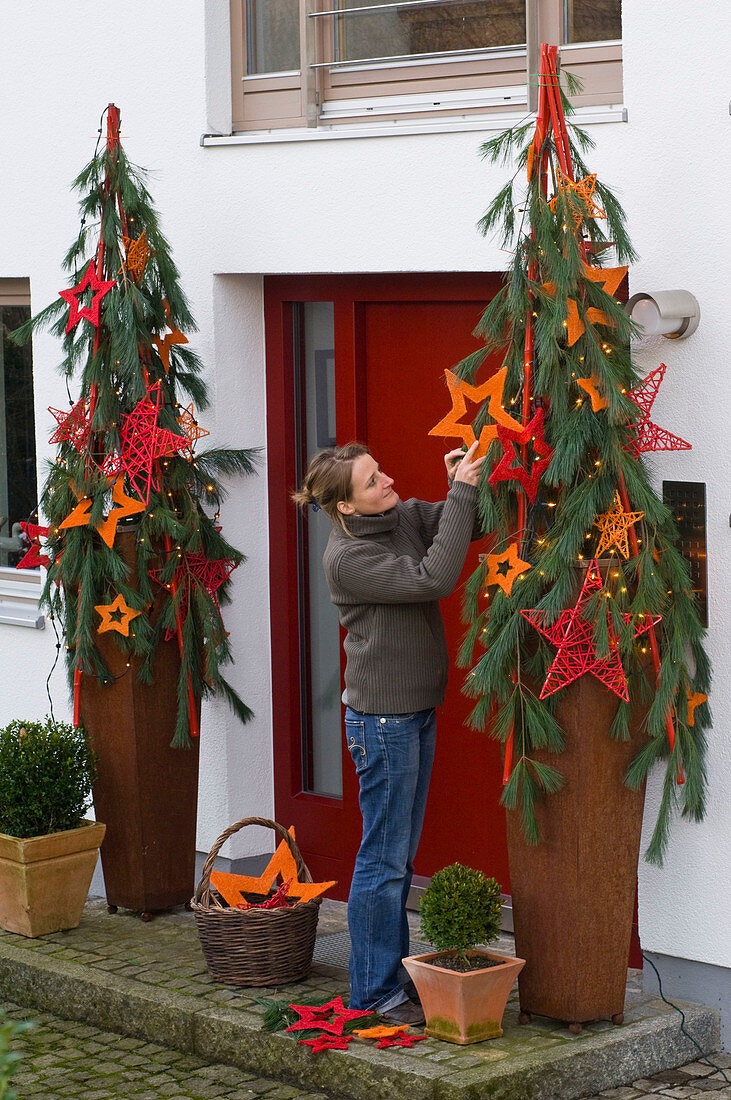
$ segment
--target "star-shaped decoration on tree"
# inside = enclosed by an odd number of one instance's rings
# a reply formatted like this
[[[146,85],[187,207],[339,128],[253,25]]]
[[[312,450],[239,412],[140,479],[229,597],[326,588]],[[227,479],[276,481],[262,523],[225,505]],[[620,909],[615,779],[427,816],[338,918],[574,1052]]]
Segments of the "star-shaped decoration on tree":
[[[122,465],[134,488],[148,505],[151,489],[159,490],[159,482],[154,473],[154,463],[158,459],[189,448],[190,442],[187,436],[177,435],[158,426],[158,418],[162,400],[160,381],[148,389],[147,395],[138,402],[133,411],[122,418],[120,433]]]
[[[588,265],[582,263],[582,268],[585,278],[596,283],[602,284],[607,294],[614,296],[628,270],[626,266],[615,268],[599,268]],[[567,317],[564,323],[567,330],[567,343],[569,347],[573,346],[585,331],[585,322],[579,314],[578,305],[575,299],[567,298]],[[611,319],[603,310],[590,306],[585,309],[586,320],[593,324],[611,325]],[[543,289],[553,297],[556,293],[556,283],[549,282],[543,284]]]
[[[194,416],[192,403],[177,417],[177,422],[180,427],[183,434],[188,438],[189,442],[188,450],[191,456],[196,442],[200,439],[210,435],[209,431],[204,429],[200,428]]]
[[[31,544],[22,559],[16,564],[17,569],[45,567],[50,566],[50,557],[46,554],[41,553],[40,537],[46,538],[49,534],[50,528],[27,522],[21,522],[20,526]]]
[[[692,450],[690,443],[658,426],[651,421],[651,411],[667,368],[662,362],[659,367],[646,376],[636,389],[627,394],[640,411],[640,419],[632,425],[635,435],[626,448],[638,457],[643,452]]]
[[[628,533],[629,529],[644,516],[644,512],[624,512],[619,492],[616,491],[611,507],[603,514],[595,517],[594,525],[598,527],[601,533],[601,538],[596,551],[596,558],[602,557],[603,551],[615,546],[625,559],[629,559]]]
[[[190,573],[206,590],[218,607],[216,595],[217,590],[237,567],[238,563],[232,559],[225,559],[209,560],[203,555],[196,555],[188,554],[185,558],[185,564]]]
[[[112,508],[107,516],[97,527],[98,533],[110,548],[113,546],[118,521],[123,518],[144,511],[145,506],[142,502],[126,495],[124,491],[124,478],[118,475],[112,485],[112,502],[118,506]]]
[[[531,502],[535,502],[540,478],[553,457],[553,450],[546,442],[543,436],[544,410],[541,406],[527,425],[516,430],[499,425],[497,429],[498,437],[503,448],[503,455],[490,476],[488,481],[494,486],[501,480],[515,480],[520,484]],[[542,457],[533,461],[529,470],[521,464],[517,466],[512,465],[518,456],[515,449],[530,444],[536,454]]]
[[[95,609],[101,617],[101,623],[97,629],[98,633],[104,633],[110,631],[116,631],[128,637],[130,622],[142,613],[129,607],[120,593],[111,604],[103,605],[95,605]]]
[[[353,1036],[335,1035],[323,1035],[309,1039],[301,1039],[297,1041],[301,1045],[306,1045],[310,1047],[313,1053],[329,1050],[347,1050],[349,1043],[353,1041]]]
[[[116,285],[115,280],[105,281],[98,279],[93,259],[88,265],[81,281],[75,286],[66,290],[59,291],[59,295],[70,304],[70,312],[66,327],[66,333],[72,330],[82,318],[87,320],[96,328],[99,324],[101,299]],[[92,302],[89,307],[80,304],[80,297],[88,288],[93,292]]]
[[[544,699],[588,672],[592,674],[621,699],[629,701],[628,689],[616,638],[607,607],[598,612],[607,616],[609,655],[601,658],[596,655],[594,645],[595,622],[584,618],[586,606],[597,593],[604,591],[604,583],[596,560],[591,560],[579,597],[574,608],[562,612],[554,624],[547,625],[547,612],[539,610],[521,610],[520,614],[558,649],[555,659],[550,667],[539,697]],[[640,615],[634,626],[634,637],[639,636],[661,620],[660,616]],[[632,621],[632,616],[624,612],[622,618],[627,625]]]
[[[500,553],[486,555],[485,560],[487,567],[485,579],[485,585],[491,585],[496,584],[500,586],[507,596],[511,595],[513,585],[516,579],[532,567],[530,563],[522,560],[518,556],[518,543],[512,543],[506,550]]]
[[[92,500],[88,496],[84,496],[79,499],[79,502],[68,516],[59,525],[59,530],[64,529],[69,529],[73,527],[87,525],[90,517],[90,513],[92,505]]]
[[[392,1047],[402,1047],[411,1048],[415,1043],[426,1039],[427,1035],[401,1035],[403,1036],[392,1038],[385,1038],[376,1043],[376,1048],[380,1049]]]
[[[687,690],[687,716],[686,720],[689,727],[694,727],[695,721],[695,709],[707,701],[708,697],[705,693],[692,693]]]
[[[559,183],[559,188],[567,192],[572,192],[581,198],[585,204],[587,210],[580,209],[572,202],[569,194],[569,201],[576,226],[580,226],[586,214],[595,219],[606,219],[606,214],[599,205],[595,202],[594,197],[597,181],[596,173],[589,175],[578,181],[574,181],[560,172]],[[557,199],[555,195],[547,204],[555,214],[557,206]]]
[[[587,378],[576,378],[577,385],[587,393],[591,400],[592,410],[597,412],[609,406],[608,399],[601,395],[598,388],[600,381],[597,375],[593,375]]]
[[[56,409],[49,407],[49,411],[58,423],[58,427],[49,439],[49,443],[55,445],[65,442],[71,442],[76,450],[81,453],[85,450],[91,430],[91,426],[88,417],[88,405],[83,398],[74,404],[70,411]]]
[[[130,273],[134,281],[139,283],[144,273],[148,261],[151,255],[151,249],[147,239],[146,230],[144,230],[136,240],[124,235],[122,239],[125,250],[125,257],[123,265]]]
[[[504,367],[484,383],[475,386],[461,380],[450,370],[444,371],[453,407],[448,414],[429,431],[429,435],[460,438],[468,448],[474,443],[476,438],[472,424],[461,421],[467,412],[467,400],[479,404],[488,399],[488,412],[494,423],[483,426],[480,432],[479,445],[475,457],[484,456],[491,442],[497,437],[499,424],[509,428],[517,429],[521,427],[520,423],[508,414],[502,406],[503,392],[508,368]]]
[[[341,1036],[347,1021],[374,1015],[371,1010],[364,1010],[346,1009],[340,996],[324,1004],[316,1007],[291,1004],[290,1009],[294,1010],[301,1017],[298,1021],[286,1028],[288,1032],[317,1028],[330,1034]],[[334,1017],[331,1022],[324,1018],[331,1013]]]
[[[151,342],[157,349],[158,353],[166,374],[169,372],[170,364],[170,351],[172,346],[177,345],[183,345],[189,342],[181,331],[170,323],[171,311],[167,299],[163,302],[169,330],[162,336],[153,337]]]

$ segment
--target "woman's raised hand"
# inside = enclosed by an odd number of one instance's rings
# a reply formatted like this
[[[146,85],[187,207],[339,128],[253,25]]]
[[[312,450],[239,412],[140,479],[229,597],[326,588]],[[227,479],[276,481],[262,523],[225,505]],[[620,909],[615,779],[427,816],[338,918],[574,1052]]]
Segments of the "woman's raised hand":
[[[462,481],[475,486],[479,484],[481,469],[485,459],[485,456],[474,458],[479,442],[475,441],[467,451],[461,461],[457,464],[454,475],[454,481]],[[447,459],[456,452],[450,452],[445,458]]]

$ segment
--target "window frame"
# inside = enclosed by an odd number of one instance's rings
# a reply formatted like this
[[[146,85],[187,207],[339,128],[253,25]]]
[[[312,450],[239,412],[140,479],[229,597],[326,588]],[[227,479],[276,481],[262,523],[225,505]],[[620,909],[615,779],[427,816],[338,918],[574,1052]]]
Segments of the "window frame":
[[[466,119],[536,109],[537,91],[526,74],[537,72],[540,42],[559,43],[562,66],[584,80],[584,90],[572,100],[577,107],[622,103],[622,41],[563,43],[564,0],[526,0],[526,43],[485,50],[476,56],[440,55],[388,62],[336,62],[329,58],[334,16],[323,15],[335,7],[331,0],[300,0],[300,69],[282,73],[246,75],[246,0],[231,0],[232,132],[238,133],[306,127],[332,130],[351,124],[452,117]]]

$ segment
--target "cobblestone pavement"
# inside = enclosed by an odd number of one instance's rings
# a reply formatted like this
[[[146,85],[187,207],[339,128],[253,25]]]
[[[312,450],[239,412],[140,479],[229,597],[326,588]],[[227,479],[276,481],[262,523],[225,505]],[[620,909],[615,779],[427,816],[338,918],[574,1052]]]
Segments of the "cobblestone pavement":
[[[12,1049],[22,1057],[12,1083],[20,1100],[214,1100],[328,1100],[323,1094],[306,1091],[224,1065],[210,1065],[195,1057],[166,1049],[155,1044],[102,1031],[93,1027],[24,1009],[7,1002],[0,1002],[0,1019],[4,1012],[12,1021],[31,1020],[35,1025],[12,1042]]]
[[[645,1079],[639,1079],[626,1086],[606,1090],[585,1100],[663,1100],[668,1097],[677,1100],[717,1100],[731,1098],[731,1054],[712,1054],[711,1059],[722,1072],[717,1072],[712,1066],[702,1062],[694,1062],[673,1070],[663,1071]]]

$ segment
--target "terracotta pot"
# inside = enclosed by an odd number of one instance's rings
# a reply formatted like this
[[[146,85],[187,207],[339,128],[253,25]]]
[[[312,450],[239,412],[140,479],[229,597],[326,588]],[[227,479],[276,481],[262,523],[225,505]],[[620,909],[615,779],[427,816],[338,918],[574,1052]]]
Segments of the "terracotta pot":
[[[90,821],[76,829],[29,838],[19,838],[0,833],[0,926],[5,930],[29,937],[36,937],[78,926],[85,904],[106,826],[100,823]]]
[[[462,1045],[499,1037],[503,1034],[501,1022],[510,991],[525,963],[523,959],[506,956],[489,951],[476,949],[467,952],[468,957],[484,957],[500,962],[497,966],[461,973],[432,964],[428,961],[447,954],[454,958],[456,951],[436,952],[404,958],[403,963],[415,985],[426,1017],[426,1033],[435,1038]]]
[[[583,1022],[611,1016],[619,1024],[623,1014],[645,791],[627,789],[623,779],[628,766],[646,740],[645,707],[639,706],[632,712],[628,741],[614,741],[607,734],[618,705],[617,698],[593,676],[586,674],[563,691],[554,715],[566,734],[566,749],[560,754],[536,753],[536,757],[558,768],[565,780],[562,790],[541,800],[535,809],[542,840],[536,847],[524,843],[518,810],[506,813],[511,887],[516,949],[527,963],[518,983],[523,1022],[533,1012],[568,1022],[576,1032]]]

